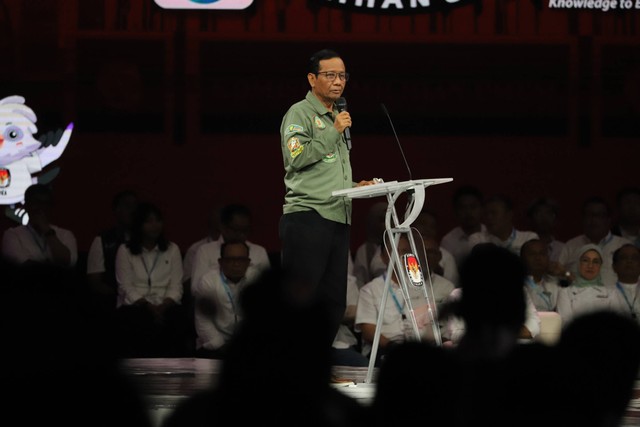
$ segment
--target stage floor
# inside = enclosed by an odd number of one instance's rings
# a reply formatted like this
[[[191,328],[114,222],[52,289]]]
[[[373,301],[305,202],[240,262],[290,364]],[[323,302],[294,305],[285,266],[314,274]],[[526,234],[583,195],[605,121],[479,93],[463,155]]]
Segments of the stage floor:
[[[152,419],[156,427],[160,427],[164,418],[184,399],[198,391],[214,385],[222,364],[217,360],[194,358],[140,358],[122,360],[122,369],[131,376],[147,401]],[[371,402],[375,394],[375,381],[377,370],[373,370],[371,383],[365,382],[367,377],[368,369],[359,367],[333,366],[334,374],[340,377],[353,379],[355,384],[346,386],[336,385],[339,390],[359,401],[366,405]],[[630,403],[625,420],[621,427],[635,427],[640,426],[640,379],[635,385],[634,398]]]
[[[131,376],[148,402],[151,416],[155,426],[160,426],[163,420],[176,406],[179,402],[198,391],[214,385],[221,367],[220,361],[216,360],[196,358],[140,358],[122,360],[122,369]],[[365,404],[369,403],[374,396],[375,388],[375,382],[366,383],[368,369],[343,366],[334,366],[334,372],[337,376],[354,380],[354,385],[335,385],[339,390]],[[377,370],[373,371],[372,376],[374,381]]]

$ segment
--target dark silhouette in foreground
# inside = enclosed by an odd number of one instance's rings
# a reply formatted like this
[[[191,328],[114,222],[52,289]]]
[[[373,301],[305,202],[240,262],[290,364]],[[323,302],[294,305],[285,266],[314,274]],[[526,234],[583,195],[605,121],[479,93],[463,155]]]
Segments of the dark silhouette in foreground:
[[[211,389],[200,392],[183,402],[166,420],[163,427],[187,427],[221,425],[250,425],[257,416],[263,425],[294,426],[355,426],[366,425],[366,410],[360,403],[330,385],[331,371],[331,350],[323,337],[331,333],[325,307],[320,302],[306,298],[292,299],[288,288],[292,284],[282,270],[276,268],[265,272],[260,279],[244,288],[240,298],[244,317],[229,342],[217,383]]]

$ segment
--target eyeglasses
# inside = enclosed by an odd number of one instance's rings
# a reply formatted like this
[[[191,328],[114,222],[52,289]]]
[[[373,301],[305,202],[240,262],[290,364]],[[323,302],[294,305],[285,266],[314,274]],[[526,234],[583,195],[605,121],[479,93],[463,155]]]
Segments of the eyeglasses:
[[[334,81],[339,76],[340,80],[345,81],[345,82],[349,80],[349,73],[345,73],[327,72],[317,72],[316,75],[324,74],[327,80],[332,81]]]
[[[580,263],[590,265],[588,264],[597,265],[602,265],[602,260],[600,259],[581,258],[580,261]]]

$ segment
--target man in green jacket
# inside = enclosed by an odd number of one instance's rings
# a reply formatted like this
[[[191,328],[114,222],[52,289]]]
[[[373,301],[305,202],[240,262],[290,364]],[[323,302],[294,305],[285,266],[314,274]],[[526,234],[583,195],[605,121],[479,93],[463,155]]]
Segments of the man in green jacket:
[[[326,306],[330,326],[326,340],[328,347],[332,343],[345,313],[348,259],[351,255],[349,239],[352,207],[350,197],[332,197],[332,191],[375,183],[371,181],[353,182],[348,147],[343,133],[353,124],[349,112],[337,110],[336,102],[342,95],[349,77],[343,61],[335,51],[325,49],[317,52],[311,58],[307,77],[311,88],[304,99],[291,106],[284,117],[281,126],[281,144],[285,173],[284,180],[286,191],[279,231],[282,245],[282,266],[292,279],[289,295],[301,304],[319,301]]]

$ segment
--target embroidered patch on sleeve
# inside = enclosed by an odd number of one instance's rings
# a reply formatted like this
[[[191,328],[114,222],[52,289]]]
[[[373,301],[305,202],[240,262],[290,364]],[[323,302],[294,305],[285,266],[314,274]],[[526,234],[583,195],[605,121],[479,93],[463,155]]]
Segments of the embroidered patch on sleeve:
[[[290,124],[286,129],[285,135],[288,135],[300,132],[303,132],[304,130],[303,126],[296,124]]]
[[[300,142],[298,138],[296,137],[291,137],[287,142],[287,146],[290,152],[291,157],[294,158],[298,156],[303,151],[304,147]]]

